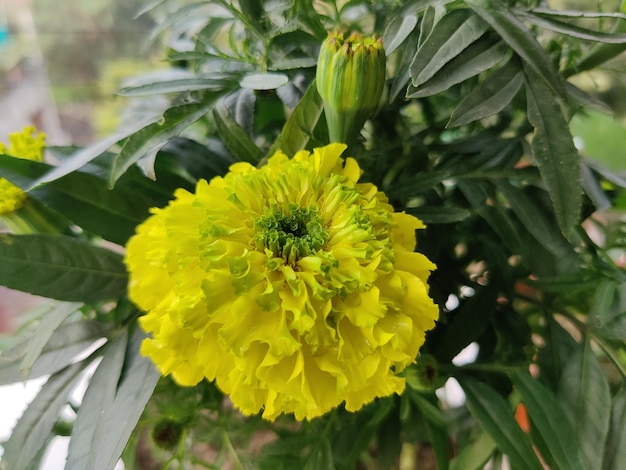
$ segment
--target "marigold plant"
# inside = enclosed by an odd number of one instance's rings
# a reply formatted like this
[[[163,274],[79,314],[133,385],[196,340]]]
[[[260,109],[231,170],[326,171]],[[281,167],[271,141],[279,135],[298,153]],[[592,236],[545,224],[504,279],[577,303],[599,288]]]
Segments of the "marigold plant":
[[[119,93],[130,98],[120,126],[113,134],[85,148],[46,146],[52,164],[0,154],[0,172],[29,203],[0,218],[0,285],[48,298],[18,319],[16,335],[0,338],[0,386],[40,377],[44,383],[3,444],[2,469],[39,468],[55,435],[69,436],[66,469],[114,469],[122,460],[126,468],[217,468],[330,470],[420,468],[447,470],[517,469],[622,470],[626,457],[626,175],[623,161],[626,107],[622,52],[626,51],[626,2],[619,10],[615,0],[596,2],[593,11],[576,11],[582,2],[563,0],[564,10],[537,0],[330,0],[214,1],[160,0],[141,11],[157,24],[151,43],[162,46],[172,67],[127,80]],[[43,142],[28,133],[35,150]]]

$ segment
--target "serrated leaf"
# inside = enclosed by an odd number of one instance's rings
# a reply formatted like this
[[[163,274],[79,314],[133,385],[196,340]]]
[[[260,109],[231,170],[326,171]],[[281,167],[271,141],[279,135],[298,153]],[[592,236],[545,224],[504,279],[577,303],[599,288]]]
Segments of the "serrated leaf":
[[[162,94],[186,92],[204,90],[219,91],[233,86],[233,81],[222,79],[200,78],[189,78],[159,82],[153,82],[135,86],[129,86],[122,88],[118,91],[118,95],[132,97]]]
[[[26,354],[20,365],[23,380],[27,380],[30,376],[31,370],[36,361],[39,359],[47,344],[58,329],[69,316],[77,311],[82,305],[81,303],[61,302],[54,302],[48,305],[48,310],[42,318],[30,338]]]
[[[314,80],[300,101],[291,114],[286,122],[280,135],[268,152],[268,156],[273,155],[277,150],[281,150],[288,155],[293,155],[298,151],[306,148],[310,141],[313,137],[313,133],[323,113],[323,103],[318,93]]]
[[[158,152],[171,138],[178,136],[181,132],[207,114],[216,96],[212,96],[199,103],[184,104],[170,108],[163,114],[162,120],[151,124],[130,136],[114,161],[109,182],[112,187],[128,168],[147,155]]]
[[[565,98],[565,93],[562,80],[550,59],[542,47],[537,41],[534,35],[508,7],[498,0],[465,0],[472,10],[492,27],[502,38],[524,61],[530,67],[534,70],[545,86],[549,87],[558,97]]]
[[[72,301],[94,302],[118,298],[126,294],[127,272],[120,255],[103,248],[97,247],[85,241],[64,236],[48,235],[22,235],[0,234],[0,285],[37,295],[59,300]]]
[[[450,88],[497,65],[508,57],[511,51],[503,41],[494,41],[493,38],[483,36],[465,49],[456,57],[446,64],[430,79],[418,87],[409,86],[406,97],[411,98],[425,97],[437,94]]]
[[[33,401],[29,404],[24,413],[17,423],[8,441],[3,444],[4,452],[2,460],[6,468],[17,469],[26,469],[37,463],[36,459],[47,443],[53,428],[59,417],[61,409],[68,401],[70,392],[74,388],[84,369],[91,362],[89,359],[70,366],[50,377]]]
[[[574,429],[577,444],[582,453],[585,470],[600,470],[602,466],[602,455],[609,426],[611,403],[608,381],[592,350],[589,341],[586,341],[584,347],[568,358],[561,376],[558,393],[558,400]]]
[[[447,127],[457,127],[496,114],[504,109],[513,99],[523,84],[523,74],[517,60],[511,60],[502,67],[496,70],[488,77],[480,83],[466,96],[462,100],[452,113]]]
[[[591,41],[595,41],[608,44],[626,44],[626,34],[620,34],[606,33],[592,30],[572,24],[554,19],[554,18],[532,11],[528,12],[516,11],[521,19],[537,26],[566,35],[580,39]]]
[[[450,470],[482,470],[486,464],[496,450],[496,444],[487,433],[482,432],[477,439],[467,446],[463,448],[459,454],[451,461]]]
[[[492,438],[502,452],[509,456],[513,468],[528,469],[543,469],[531,445],[530,438],[521,430],[514,417],[510,405],[494,390],[485,384],[469,378],[463,378],[460,382],[466,395],[467,405],[470,411],[480,424],[482,429]]]
[[[486,32],[488,25],[477,16],[473,14],[468,10],[461,9],[450,12],[434,26],[433,30],[418,50],[410,67],[410,74],[413,86],[417,87],[429,79],[447,63]]]
[[[41,177],[34,181],[28,189],[34,188],[41,184],[48,183],[79,169],[103,154],[114,145],[143,128],[156,121],[159,117],[151,117],[144,120],[139,120],[130,125],[125,127],[124,131],[115,134],[93,145],[80,150],[69,158],[63,161],[63,163]]]
[[[118,244],[123,245],[134,232],[136,226],[148,216],[150,207],[155,206],[154,202],[139,192],[129,188],[118,188],[110,189],[104,180],[91,174],[79,172],[74,172],[31,190],[29,196],[45,206],[56,211],[88,232]],[[23,189],[27,188],[38,178],[49,172],[53,167],[44,163],[0,155],[0,174]]]
[[[246,132],[233,118],[230,114],[224,102],[217,104],[213,110],[213,115],[218,131],[226,146],[230,151],[235,160],[240,161],[244,161],[256,165],[261,160],[263,156],[262,152],[251,139]]]
[[[570,239],[578,222],[582,203],[582,189],[580,165],[580,158],[576,149],[566,120],[557,99],[543,81],[538,79],[534,71],[525,65],[524,67],[528,112],[528,118],[535,131],[531,143],[534,158],[550,196],[561,231],[566,238]]]
[[[101,322],[83,320],[62,326],[53,332],[47,343],[32,365],[27,378],[32,379],[57,372],[72,363],[77,355],[83,352],[98,339],[103,337],[108,331],[109,327]],[[0,385],[15,383],[23,380],[23,363],[31,345],[31,339],[28,338],[8,350],[4,351],[0,354]]]
[[[100,445],[100,437],[96,433],[100,420],[105,419],[105,415],[114,401],[117,387],[124,363],[128,341],[128,334],[123,334],[118,336],[107,345],[103,352],[103,358],[91,378],[79,409],[73,426],[65,469],[70,470],[79,470],[87,468],[91,452]]]
[[[115,395],[112,401],[107,398],[108,406],[102,410],[93,434],[95,441],[89,455],[88,466],[82,467],[96,470],[103,469],[113,469],[117,463],[146,405],[152,394],[161,375],[150,359],[141,355],[139,351],[141,343],[146,336],[139,328],[130,334],[122,372],[116,383]]]
[[[408,14],[406,15],[399,15],[394,17],[389,23],[383,36],[383,41],[386,55],[393,53],[407,38],[415,28],[418,22],[417,16],[414,14]]]
[[[551,458],[558,468],[577,470],[581,470],[585,468],[580,450],[576,441],[574,432],[559,402],[550,391],[527,373],[515,372],[510,375],[516,388],[519,393],[531,419],[532,424],[545,443]]]

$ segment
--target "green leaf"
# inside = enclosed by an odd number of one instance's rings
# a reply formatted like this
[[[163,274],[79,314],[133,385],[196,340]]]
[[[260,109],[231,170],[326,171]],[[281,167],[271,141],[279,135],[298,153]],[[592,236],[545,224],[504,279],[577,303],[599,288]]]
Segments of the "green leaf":
[[[30,195],[49,207],[57,211],[88,232],[123,246],[135,232],[135,228],[149,216],[149,209],[156,204],[141,193],[127,188],[109,188],[106,182],[96,177],[81,173],[75,172],[31,191]]]
[[[156,121],[159,117],[151,117],[144,120],[139,120],[125,128],[123,132],[117,133],[93,145],[80,150],[69,158],[63,161],[63,163],[33,182],[29,189],[37,186],[57,179],[81,168],[96,158],[102,155],[112,146],[145,127]]]
[[[263,153],[256,145],[241,126],[235,121],[229,112],[224,102],[219,102],[213,110],[213,115],[218,131],[226,146],[237,161],[244,161],[255,165],[259,163],[263,157]]]
[[[243,77],[240,82],[240,86],[243,88],[247,88],[255,90],[271,90],[276,89],[288,83],[289,79],[288,76],[282,73],[256,73],[252,74],[249,74]]]
[[[118,95],[131,97],[144,96],[148,96],[161,94],[187,92],[200,90],[221,91],[232,87],[235,82],[231,80],[211,78],[193,77],[195,78],[183,78],[174,80],[158,81],[143,84],[134,86],[126,86],[118,91]]]
[[[456,207],[434,206],[422,206],[415,208],[406,208],[406,212],[416,216],[417,217],[427,224],[445,224],[459,222],[471,216],[471,212],[465,209]]]
[[[32,379],[47,375],[56,373],[73,362],[77,354],[82,353],[98,339],[103,337],[107,332],[109,327],[101,322],[81,320],[73,323],[66,324],[55,330],[41,352],[32,365],[27,378]],[[32,347],[31,342],[35,339],[29,338],[10,349],[2,352],[0,356],[0,385],[15,383],[23,380],[24,361]]]
[[[596,288],[593,305],[589,315],[589,323],[595,332],[606,339],[623,340],[626,336],[626,284],[605,278],[600,283]]]
[[[610,431],[605,446],[603,462],[603,469],[608,470],[620,470],[626,460],[626,426],[623,425],[626,423],[626,389],[622,388],[613,399],[611,411]]]
[[[585,469],[580,449],[576,441],[574,432],[559,402],[550,391],[527,373],[515,372],[511,376],[516,389],[519,393],[531,419],[532,424],[545,443],[550,456],[556,467],[571,470],[581,470]]]
[[[215,97],[211,96],[203,102],[179,105],[168,109],[160,121],[153,123],[130,136],[123,146],[119,154],[114,161],[109,182],[112,187],[129,167],[143,157],[155,155],[168,141],[207,114]],[[155,173],[153,169],[148,169],[147,174]]]
[[[568,76],[595,68],[617,56],[626,50],[626,44],[597,44],[588,50],[577,63],[573,69],[566,71],[565,75]],[[615,24],[613,31],[614,34],[622,34],[626,33],[626,21],[620,21]]]
[[[225,106],[229,114],[235,122],[241,126],[248,135],[248,136],[253,137],[255,111],[255,107],[257,107],[257,98],[255,92],[250,88],[241,88],[225,97],[222,102]]]
[[[413,86],[417,87],[428,80],[447,63],[486,32],[488,25],[477,16],[473,14],[469,10],[459,9],[449,13],[438,22],[417,52],[410,67],[410,74]]]
[[[399,414],[396,410],[392,410],[377,427],[376,439],[377,443],[377,463],[379,469],[390,469],[395,468],[402,450],[403,439],[401,437],[401,426]]]
[[[394,401],[390,396],[389,398],[377,400],[361,409],[359,413],[341,417],[339,421],[341,423],[337,433],[331,436],[334,458],[339,468],[353,468],[365,449],[366,449],[381,426],[389,417],[393,413],[394,405]]]
[[[383,37],[384,46],[386,55],[389,55],[395,51],[407,38],[415,28],[418,22],[417,16],[414,14],[409,14],[405,15],[399,15],[394,17],[388,24]]]
[[[488,77],[480,83],[467,95],[461,101],[452,113],[447,127],[457,127],[499,113],[509,104],[521,88],[523,81],[523,74],[517,59],[512,59],[502,67],[496,70]]]
[[[87,445],[92,444],[86,457],[79,449],[75,455],[76,460],[73,468],[79,469],[84,468],[113,469],[120,457],[161,375],[150,359],[141,355],[139,351],[141,343],[146,336],[139,328],[129,334],[128,342],[120,339],[111,352],[116,356],[107,362],[106,366],[99,375],[98,381],[95,386],[106,387],[103,394],[94,389],[88,403],[83,403],[79,412],[85,407],[86,416],[81,419],[81,427],[86,429],[88,438],[81,441]],[[98,415],[95,428],[92,433],[90,419],[94,418],[94,412]],[[124,352],[123,367],[120,363],[120,357]],[[88,459],[85,467],[78,464],[84,462],[84,458]],[[113,381],[112,385],[107,383],[107,379]],[[103,408],[97,408],[99,402]]]
[[[458,181],[459,188],[468,200],[474,209],[489,225],[507,247],[514,253],[520,253],[523,244],[520,235],[518,227],[514,224],[506,212],[501,207],[493,206],[486,203],[491,200],[488,193],[483,186],[477,183],[469,181]]]
[[[304,470],[309,470],[330,469],[334,467],[332,449],[330,441],[328,438],[324,438],[318,441],[313,449],[308,455],[300,467]]]
[[[453,176],[449,170],[434,170],[427,172],[422,172],[416,175],[411,175],[411,178],[405,181],[395,183],[387,188],[385,188],[385,192],[391,197],[401,199],[407,199],[422,194],[432,188],[439,184],[443,181]]]
[[[37,396],[29,405],[13,430],[11,435],[7,442],[3,444],[4,450],[2,460],[6,468],[17,469],[27,469],[37,464],[36,458],[44,448],[48,441],[54,425],[58,421],[61,408],[68,403],[69,395],[86,367],[92,360],[90,359],[74,364],[51,376],[41,389]]]
[[[441,427],[426,419],[424,423],[425,424],[429,439],[434,452],[438,470],[446,470],[450,468],[450,457],[452,453],[451,450],[449,433],[447,427]]]
[[[584,347],[568,358],[559,385],[558,400],[573,426],[578,446],[582,452],[585,470],[601,470],[602,466],[602,456],[608,431],[610,419],[611,401],[608,382],[605,375],[592,350],[589,341],[586,341]]]
[[[469,378],[463,378],[460,382],[466,395],[467,405],[470,411],[480,424],[482,429],[492,438],[502,452],[508,455],[514,468],[527,469],[543,469],[532,447],[529,438],[521,429],[515,419],[509,403],[490,387],[485,384]]]
[[[134,232],[136,226],[149,215],[149,209],[156,204],[142,193],[129,186],[122,188],[109,188],[104,180],[92,174],[77,172],[73,172],[31,190],[29,196],[68,219],[88,232],[118,244],[123,245]],[[0,174],[23,189],[27,189],[36,180],[50,171],[53,167],[44,163],[0,155]]]
[[[565,92],[561,78],[545,51],[535,38],[533,33],[527,29],[518,17],[506,6],[498,0],[466,0],[467,4],[503,38],[510,46],[540,78],[544,86],[548,87],[558,96],[565,98]]]
[[[313,133],[323,113],[323,105],[314,81],[313,81],[300,101],[291,114],[286,122],[280,135],[268,152],[268,156],[273,155],[277,150],[281,150],[287,155],[292,156],[298,151],[306,148],[309,143],[313,138]]]
[[[581,27],[576,25],[561,21],[555,19],[532,11],[528,12],[516,11],[521,19],[537,26],[545,28],[558,33],[585,40],[594,41],[610,44],[626,44],[626,35],[600,32]]]
[[[516,187],[504,179],[500,179],[496,183],[497,188],[499,189],[507,200],[511,208],[522,224],[532,236],[536,238],[544,247],[557,256],[566,256],[571,253],[572,249],[563,237],[554,223],[541,211],[539,203],[531,198],[531,192]]]
[[[463,448],[459,454],[451,461],[450,470],[482,470],[495,451],[496,449],[496,444],[487,433],[482,432],[477,439],[467,446]]]
[[[510,55],[510,51],[507,45],[501,41],[495,41],[489,36],[483,36],[465,49],[461,53],[446,64],[430,79],[418,87],[409,86],[406,96],[408,98],[416,98],[434,95],[446,90],[453,86],[485,71],[497,65]]]
[[[22,379],[27,380],[30,376],[33,366],[41,356],[44,349],[49,342],[51,338],[67,318],[78,310],[82,305],[81,303],[59,302],[53,302],[47,305],[49,308],[37,326],[30,339],[26,354],[21,363]]]
[[[123,368],[128,340],[128,334],[122,334],[109,342],[103,351],[103,358],[90,380],[78,412],[72,431],[66,464],[66,470],[88,468],[89,455],[100,445],[99,438],[95,433],[99,423],[105,412],[113,403],[118,382]]]
[[[564,236],[569,240],[578,222],[582,201],[582,189],[580,165],[580,158],[576,149],[566,120],[557,99],[543,81],[538,79],[533,70],[524,66],[528,112],[528,118],[535,131],[531,144],[534,158],[551,198],[559,225]]]
[[[121,256],[106,249],[94,246],[85,241],[64,236],[46,235],[22,235],[0,234],[0,285],[30,293],[59,300],[93,302],[118,298],[126,294],[127,273]]]

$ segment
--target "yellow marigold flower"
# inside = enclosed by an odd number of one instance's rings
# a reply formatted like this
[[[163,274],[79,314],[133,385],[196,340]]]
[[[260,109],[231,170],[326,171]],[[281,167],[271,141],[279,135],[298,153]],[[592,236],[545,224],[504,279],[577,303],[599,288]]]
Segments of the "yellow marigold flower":
[[[37,161],[43,161],[43,152],[45,145],[45,134],[41,133],[35,136],[33,135],[36,130],[34,126],[27,126],[20,132],[13,133],[9,135],[9,147],[0,142],[0,154],[7,154],[19,158]],[[26,194],[18,187],[3,178],[0,178],[0,215],[9,214],[22,206],[26,198]]]
[[[433,328],[439,311],[428,295],[427,278],[435,266],[423,255],[415,252],[415,229],[424,227],[419,219],[404,213],[395,213],[384,194],[371,184],[358,182],[361,171],[354,158],[340,159],[346,145],[332,144],[310,152],[300,151],[291,159],[279,151],[260,169],[246,163],[235,163],[226,176],[198,182],[195,194],[180,189],[166,209],[155,209],[128,244],[126,260],[130,273],[129,297],[147,313],[139,322],[152,336],[142,344],[142,353],[152,358],[163,374],[171,374],[182,385],[193,385],[205,378],[215,381],[244,414],[254,414],[263,409],[263,417],[272,420],[282,413],[294,413],[298,420],[320,416],[345,401],[347,410],[354,411],[376,398],[404,391],[405,379],[396,375],[415,359],[427,330]]]

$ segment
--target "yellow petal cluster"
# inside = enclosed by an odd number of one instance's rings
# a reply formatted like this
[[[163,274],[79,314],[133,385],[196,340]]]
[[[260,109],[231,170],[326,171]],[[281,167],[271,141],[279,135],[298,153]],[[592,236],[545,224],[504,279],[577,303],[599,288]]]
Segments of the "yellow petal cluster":
[[[41,133],[35,136],[34,134],[36,130],[34,126],[27,126],[20,132],[13,133],[9,135],[9,147],[0,142],[0,154],[7,154],[14,157],[37,161],[42,161],[45,144],[45,134]],[[0,215],[9,214],[22,206],[26,198],[26,194],[18,187],[3,178],[0,178]]]
[[[194,194],[181,189],[167,208],[155,209],[128,243],[126,261],[130,273],[129,296],[147,314],[140,319],[142,327],[152,335],[142,344],[142,353],[150,357],[164,374],[171,374],[181,385],[193,385],[205,378],[213,380],[245,415],[263,411],[263,417],[272,420],[282,413],[293,413],[298,420],[316,418],[344,402],[347,410],[354,411],[376,398],[402,392],[406,381],[397,374],[415,360],[427,330],[432,329],[439,312],[428,294],[427,278],[435,266],[423,255],[415,252],[415,230],[424,227],[419,219],[404,213],[395,213],[384,194],[371,184],[358,182],[361,171],[354,158],[341,159],[345,144],[332,144],[310,152],[300,151],[291,159],[279,151],[260,169],[246,163],[233,164],[227,176],[199,182]]]

